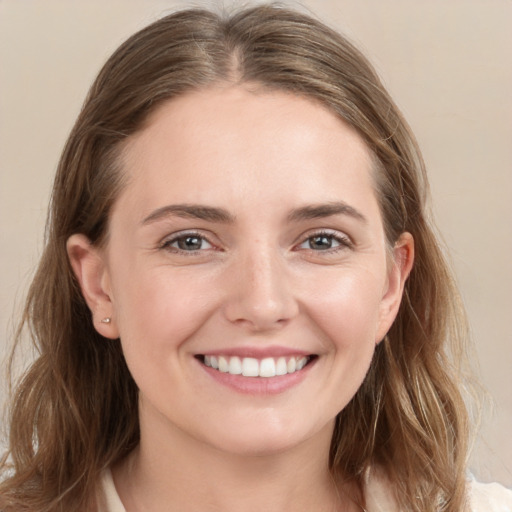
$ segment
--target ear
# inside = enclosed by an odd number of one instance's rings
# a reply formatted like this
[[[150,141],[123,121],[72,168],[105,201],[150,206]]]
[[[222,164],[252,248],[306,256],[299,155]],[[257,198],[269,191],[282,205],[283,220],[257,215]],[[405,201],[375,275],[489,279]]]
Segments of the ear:
[[[380,343],[387,333],[396,317],[398,313],[399,307],[402,299],[405,283],[412,269],[414,260],[414,239],[410,233],[404,231],[395,244],[393,250],[392,258],[389,265],[387,282],[381,302],[379,324],[376,336],[376,344]]]
[[[67,241],[67,251],[71,266],[78,281],[84,298],[92,314],[94,326],[98,333],[105,337],[113,339],[119,338],[119,334],[113,314],[113,305],[111,297],[110,279],[104,256],[97,247],[93,246],[88,238],[81,234],[74,234]]]

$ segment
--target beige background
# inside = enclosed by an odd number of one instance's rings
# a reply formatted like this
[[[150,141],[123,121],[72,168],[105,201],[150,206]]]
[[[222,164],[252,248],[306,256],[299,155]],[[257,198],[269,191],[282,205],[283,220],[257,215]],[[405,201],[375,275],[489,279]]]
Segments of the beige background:
[[[512,314],[512,69],[510,60],[512,44],[512,1],[506,0],[313,0],[302,2],[336,28],[343,30],[369,55],[418,136],[429,168],[437,221],[451,251],[453,262],[469,313],[480,362],[482,380],[495,401],[494,413],[485,410],[481,437],[473,457],[472,468],[482,480],[498,480],[512,487],[512,336],[510,326]],[[8,342],[13,311],[18,308],[41,248],[45,213],[52,178],[62,146],[88,88],[104,60],[129,34],[177,6],[191,5],[186,1],[127,0],[0,0],[0,342],[3,353]],[[217,5],[221,2],[198,1],[194,5]]]

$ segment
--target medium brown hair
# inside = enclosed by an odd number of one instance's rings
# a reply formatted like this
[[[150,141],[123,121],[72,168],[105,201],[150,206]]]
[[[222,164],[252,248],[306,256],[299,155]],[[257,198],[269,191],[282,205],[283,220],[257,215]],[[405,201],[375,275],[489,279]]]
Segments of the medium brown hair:
[[[139,442],[137,388],[125,364],[119,341],[105,340],[95,331],[90,313],[71,270],[66,251],[66,241],[73,233],[83,233],[95,244],[102,244],[108,235],[109,212],[124,183],[119,157],[124,143],[164,101],[217,82],[255,83],[269,89],[291,92],[322,104],[357,131],[374,156],[377,193],[388,243],[392,246],[402,232],[411,232],[415,242],[415,264],[407,283],[397,319],[376,352],[363,385],[337,418],[331,449],[331,470],[363,486],[368,468],[378,466],[388,475],[400,504],[409,511],[461,511],[465,502],[465,468],[468,437],[466,411],[459,389],[461,375],[453,361],[461,361],[467,326],[455,286],[427,217],[427,183],[423,161],[413,135],[366,58],[342,36],[311,17],[273,4],[246,9],[226,17],[203,10],[181,11],[161,19],[129,38],[110,58],[95,81],[66,144],[56,175],[50,208],[45,249],[27,299],[22,325],[28,325],[38,355],[18,384],[13,395],[10,434],[10,466],[4,460],[3,471],[9,473],[0,487],[0,506],[5,510],[55,511],[90,510],[100,471],[129,453]]]

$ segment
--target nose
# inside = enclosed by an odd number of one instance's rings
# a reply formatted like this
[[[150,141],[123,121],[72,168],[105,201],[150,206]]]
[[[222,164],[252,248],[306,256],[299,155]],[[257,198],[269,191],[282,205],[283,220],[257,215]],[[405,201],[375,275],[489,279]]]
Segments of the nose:
[[[254,332],[261,332],[274,330],[283,327],[299,313],[299,305],[293,293],[290,279],[283,260],[278,254],[273,254],[271,250],[264,251],[260,249],[245,257],[241,257],[230,271],[228,291],[224,309],[226,318],[231,322],[247,328]]]

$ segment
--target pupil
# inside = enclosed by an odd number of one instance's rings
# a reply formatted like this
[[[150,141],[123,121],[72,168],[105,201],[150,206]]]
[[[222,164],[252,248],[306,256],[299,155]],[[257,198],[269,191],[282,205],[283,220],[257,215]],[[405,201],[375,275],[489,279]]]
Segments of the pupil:
[[[332,241],[330,237],[324,236],[314,236],[310,241],[310,246],[312,249],[316,249],[325,250],[331,248],[332,244]]]
[[[180,249],[185,250],[197,250],[201,248],[201,239],[198,237],[194,236],[191,236],[178,240],[178,245]]]

